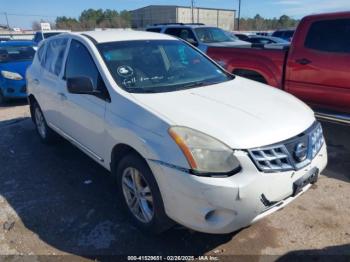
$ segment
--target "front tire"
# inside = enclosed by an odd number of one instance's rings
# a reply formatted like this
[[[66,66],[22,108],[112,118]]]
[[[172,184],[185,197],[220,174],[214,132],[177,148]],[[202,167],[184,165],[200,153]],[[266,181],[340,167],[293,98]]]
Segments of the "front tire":
[[[0,105],[6,103],[7,101],[6,96],[5,98],[1,90],[0,91]]]
[[[34,121],[36,128],[38,134],[42,142],[46,144],[50,144],[54,143],[57,139],[57,134],[48,126],[43,113],[40,107],[36,101],[33,105],[33,109]]]
[[[155,179],[145,160],[135,153],[133,153],[124,157],[120,162],[117,168],[118,191],[120,200],[132,221],[140,230],[147,233],[158,234],[163,232],[172,226],[171,220],[166,216],[163,203],[159,189]]]

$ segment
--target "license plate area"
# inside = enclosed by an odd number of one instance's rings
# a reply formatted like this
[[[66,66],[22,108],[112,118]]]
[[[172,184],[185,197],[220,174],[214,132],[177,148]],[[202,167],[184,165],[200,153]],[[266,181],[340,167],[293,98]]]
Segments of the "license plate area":
[[[319,173],[319,169],[317,168],[313,168],[306,174],[293,183],[293,196],[295,196],[302,191],[302,190],[305,186],[309,184],[313,184],[317,182]]]

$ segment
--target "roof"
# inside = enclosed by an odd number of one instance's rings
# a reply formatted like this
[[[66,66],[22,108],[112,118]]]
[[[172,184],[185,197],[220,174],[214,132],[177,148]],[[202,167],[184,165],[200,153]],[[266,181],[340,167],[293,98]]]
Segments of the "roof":
[[[172,5],[171,5],[149,5],[147,6],[133,10],[130,12],[136,11],[142,9],[156,7],[165,7],[182,8],[186,8],[191,9],[191,7],[189,6]],[[197,6],[193,8],[196,9],[212,10],[227,11],[235,12],[237,10],[233,9],[216,8],[199,7]]]
[[[350,15],[350,11],[342,11],[340,12],[335,12],[321,13],[317,13],[306,16],[302,19],[317,19],[322,18],[320,19],[327,18],[348,18]]]
[[[95,31],[91,31],[75,33],[69,33],[67,34],[80,35],[85,35],[89,37],[94,39],[97,43],[101,43],[121,41],[145,40],[174,40],[175,38],[169,35],[150,32],[130,30],[131,29],[111,29],[113,30]]]
[[[176,23],[172,24],[170,23],[168,24],[159,24],[147,26],[146,28],[162,28],[166,27],[167,28],[171,27],[182,28],[216,28],[218,27],[202,24],[203,25],[197,24],[186,24]]]
[[[11,41],[1,42],[0,41],[0,46],[33,46],[35,43],[33,41],[29,40],[9,40]]]

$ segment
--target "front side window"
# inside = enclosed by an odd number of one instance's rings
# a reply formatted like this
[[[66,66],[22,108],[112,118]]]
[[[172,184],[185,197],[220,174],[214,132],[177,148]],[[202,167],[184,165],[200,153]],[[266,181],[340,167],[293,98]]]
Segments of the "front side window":
[[[65,72],[65,78],[86,77],[90,78],[92,80],[94,88],[98,89],[102,88],[102,80],[98,70],[88,50],[83,44],[76,40],[72,40],[71,43],[67,58]]]
[[[167,34],[178,37],[186,41],[190,39],[195,40],[195,37],[192,31],[193,30],[191,30],[187,28],[179,28],[171,27],[166,29],[165,34]]]
[[[161,28],[149,28],[145,30],[149,32],[153,32],[160,33],[161,32]]]
[[[61,71],[65,52],[68,41],[68,39],[64,38],[60,38],[47,42],[49,43],[46,43],[47,47],[46,51],[44,64],[44,68],[50,72],[58,76]]]
[[[111,73],[118,85],[128,92],[138,92],[142,93],[151,92],[167,92],[213,84],[230,80],[234,77],[227,73],[209,60],[203,55],[187,44],[176,40],[146,40],[144,41],[128,41],[99,44],[98,47]]]
[[[42,40],[43,40],[42,37],[42,33],[41,32],[37,32],[35,35],[34,40],[32,41],[39,42]]]
[[[339,53],[350,53],[350,19],[337,19],[335,20],[329,20],[314,22],[311,26],[308,32],[305,42],[305,47],[319,51]]]
[[[208,43],[227,42],[234,41],[231,37],[227,35],[227,33],[221,29],[219,28],[200,27],[195,29],[196,34],[199,40],[204,43]]]
[[[32,61],[35,55],[35,51],[33,47],[31,46],[12,46],[8,45],[6,46],[0,46],[0,63],[14,62],[19,61]]]

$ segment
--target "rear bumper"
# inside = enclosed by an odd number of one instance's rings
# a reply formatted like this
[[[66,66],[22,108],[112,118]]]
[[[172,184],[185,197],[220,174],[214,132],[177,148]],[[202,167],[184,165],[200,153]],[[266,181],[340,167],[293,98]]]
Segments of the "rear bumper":
[[[310,185],[306,185],[297,195],[293,196],[293,186],[294,182],[306,174],[313,168],[318,168],[319,172],[323,171],[327,164],[327,156],[326,145],[324,145],[317,156],[313,160],[311,164],[300,170],[277,173],[265,173],[259,172],[248,156],[246,152],[240,151],[235,153],[242,166],[241,172],[231,177],[223,178],[219,178],[201,177],[190,175],[179,170],[150,161],[149,164],[157,180],[162,196],[167,215],[175,221],[189,228],[199,231],[209,233],[229,233],[251,224],[274,212],[287,205],[310,188]],[[261,199],[263,194],[273,205],[268,206]]]

